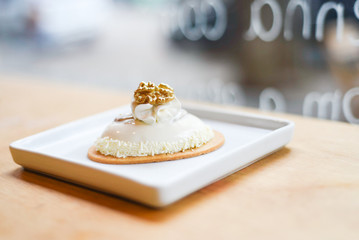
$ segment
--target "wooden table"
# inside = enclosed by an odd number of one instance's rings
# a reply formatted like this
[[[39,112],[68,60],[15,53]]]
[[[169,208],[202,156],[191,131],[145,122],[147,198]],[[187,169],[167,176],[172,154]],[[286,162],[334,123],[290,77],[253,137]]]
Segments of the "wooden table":
[[[284,117],[296,123],[294,138],[284,149],[228,177],[205,188],[166,208],[158,210],[145,207],[128,201],[24,170],[13,162],[8,147],[10,142],[69,121],[114,108],[126,103],[130,100],[130,94],[42,82],[37,80],[0,77],[0,239],[77,239],[231,239],[359,239],[359,127],[345,123],[325,121],[290,115],[266,113],[270,115]],[[233,108],[237,111],[249,111],[262,114],[256,110]]]

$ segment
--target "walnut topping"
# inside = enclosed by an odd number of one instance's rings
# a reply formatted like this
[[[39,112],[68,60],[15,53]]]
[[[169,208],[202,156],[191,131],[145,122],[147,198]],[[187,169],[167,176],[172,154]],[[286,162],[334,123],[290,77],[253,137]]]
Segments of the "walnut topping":
[[[150,82],[146,83],[142,81],[139,85],[138,89],[134,92],[134,101],[138,104],[146,104],[148,103],[152,105],[157,105],[166,103],[171,101],[175,98],[174,91],[169,85],[161,83],[157,87],[154,83]]]

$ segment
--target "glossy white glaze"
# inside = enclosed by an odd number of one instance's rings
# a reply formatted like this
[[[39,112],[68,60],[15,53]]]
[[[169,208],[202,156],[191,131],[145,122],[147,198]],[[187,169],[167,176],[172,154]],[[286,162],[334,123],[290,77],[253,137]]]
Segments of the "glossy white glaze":
[[[115,121],[113,122],[106,128],[101,137],[107,137],[118,140],[134,142],[159,141],[165,141],[169,142],[174,141],[188,137],[192,135],[194,131],[200,131],[206,128],[206,125],[198,118],[191,114],[186,113],[180,118],[173,122],[158,123],[151,125],[146,124],[140,121],[132,119],[117,122]]]

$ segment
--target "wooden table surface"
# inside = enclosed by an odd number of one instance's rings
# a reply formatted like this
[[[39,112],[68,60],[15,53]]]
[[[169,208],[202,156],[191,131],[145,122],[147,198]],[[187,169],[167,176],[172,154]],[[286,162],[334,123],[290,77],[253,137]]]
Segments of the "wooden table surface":
[[[153,209],[122,199],[24,170],[12,161],[8,146],[13,141],[76,119],[104,111],[128,103],[131,94],[125,93],[49,83],[42,81],[21,78],[0,77],[0,239],[72,239],[76,240],[93,239],[234,239],[359,239],[359,127],[345,123],[325,121],[290,115],[265,113],[269,115],[284,117],[296,123],[294,138],[284,149],[242,170],[199,191],[164,209]],[[257,110],[234,108],[235,111],[247,111],[263,114]]]

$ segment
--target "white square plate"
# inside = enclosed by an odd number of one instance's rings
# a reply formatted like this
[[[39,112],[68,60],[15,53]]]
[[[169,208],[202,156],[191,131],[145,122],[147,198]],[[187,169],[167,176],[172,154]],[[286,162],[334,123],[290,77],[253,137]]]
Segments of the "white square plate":
[[[290,141],[294,128],[294,123],[289,121],[207,107],[192,105],[185,107],[189,112],[199,117],[214,129],[221,132],[225,137],[225,144],[219,149],[209,154],[187,159],[156,163],[125,165],[112,165],[93,162],[87,158],[87,152],[89,148],[100,135],[105,128],[118,114],[131,111],[129,106],[122,107],[60,126],[14,142],[10,146],[11,151],[14,161],[25,168],[113,194],[125,197],[150,206],[161,207],[172,203],[201,188],[249,165],[282,147]]]

